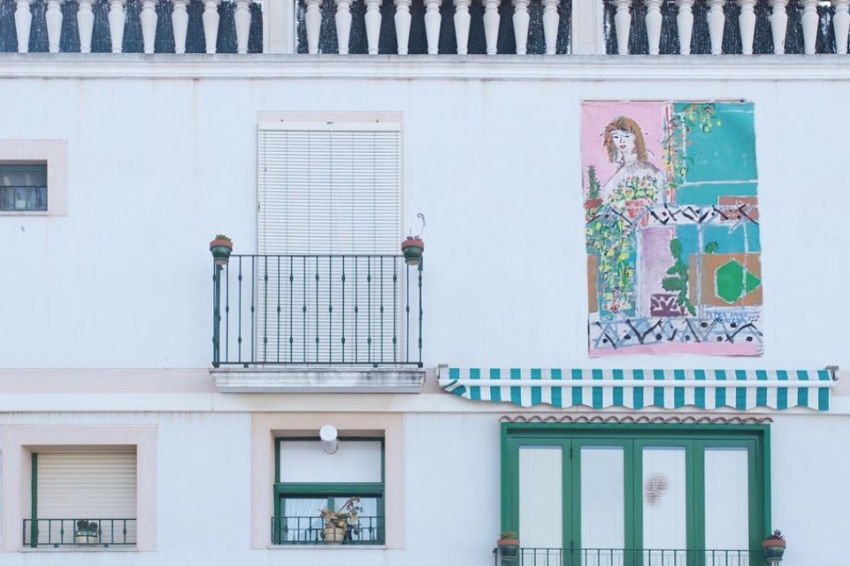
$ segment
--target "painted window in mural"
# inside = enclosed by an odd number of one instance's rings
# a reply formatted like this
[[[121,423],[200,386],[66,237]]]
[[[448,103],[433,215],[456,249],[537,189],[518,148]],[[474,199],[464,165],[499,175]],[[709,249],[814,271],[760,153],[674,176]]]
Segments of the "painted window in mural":
[[[753,104],[742,102],[584,102],[582,116],[582,154],[585,206],[589,301],[589,351],[591,355],[645,353],[660,354],[687,353],[726,355],[760,355],[762,351],[761,307],[762,290]]]

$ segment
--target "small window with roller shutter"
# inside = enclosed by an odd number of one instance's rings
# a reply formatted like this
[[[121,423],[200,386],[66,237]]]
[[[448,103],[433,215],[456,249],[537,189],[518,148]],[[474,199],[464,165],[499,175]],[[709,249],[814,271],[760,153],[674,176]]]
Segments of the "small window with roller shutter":
[[[55,547],[82,546],[91,547],[135,546],[136,542],[136,517],[137,457],[135,446],[119,447],[76,448],[53,452],[41,451],[32,453],[32,499],[31,520],[24,520],[24,544],[33,547]]]

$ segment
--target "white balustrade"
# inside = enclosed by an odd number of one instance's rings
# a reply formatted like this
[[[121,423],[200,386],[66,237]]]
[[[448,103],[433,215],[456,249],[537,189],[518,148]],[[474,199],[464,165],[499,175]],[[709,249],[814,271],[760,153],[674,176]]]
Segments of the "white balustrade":
[[[814,54],[816,51],[816,42],[819,17],[817,13],[817,8],[818,0],[800,0],[803,7],[802,23],[804,42],[804,50],[805,54]]]
[[[545,54],[552,55],[556,54],[557,46],[557,38],[560,19],[558,10],[559,6],[559,0],[542,0],[543,8],[543,13],[542,17],[546,49]]]
[[[722,53],[722,48],[723,34],[725,23],[725,15],[723,11],[723,7],[725,0],[708,0],[709,11],[708,15],[708,19],[711,47],[711,54],[718,55]]]
[[[788,19],[786,11],[787,0],[770,0],[770,4],[772,8],[772,12],[770,19],[775,54],[784,54],[785,50],[784,46]]]
[[[484,13],[483,17],[486,45],[486,54],[491,55],[497,53],[497,48],[498,32],[500,21],[500,16],[498,10],[499,4],[499,0],[484,0]]]
[[[366,9],[365,20],[367,36],[368,50],[368,54],[378,54],[379,48],[379,38],[381,22],[381,16],[380,12],[381,0],[365,0],[366,4]]]
[[[469,11],[471,0],[453,0],[455,8],[454,20],[457,46],[457,54],[464,55],[468,54],[468,42],[470,23],[471,19]]]
[[[616,8],[615,21],[615,25],[617,36],[617,46],[619,55],[627,55],[629,42],[631,22],[631,17],[630,10],[631,0],[614,0]]]
[[[527,42],[530,17],[528,11],[528,0],[512,0],[512,4],[514,8],[514,13],[512,18],[514,29],[516,48],[516,54],[527,54]]]
[[[125,13],[124,8],[125,0],[109,0],[110,6],[108,17],[112,47],[112,53],[121,53],[122,49],[125,20]]]
[[[80,49],[81,53],[90,53],[93,30],[94,17],[92,8],[93,0],[79,0],[77,16],[78,33],[80,41]]]
[[[646,18],[645,18],[650,55],[658,55],[660,52],[660,43],[662,23],[662,18],[661,9],[662,0],[643,0],[647,10]]]
[[[218,12],[218,7],[221,0],[204,0],[204,10],[202,18],[206,43],[206,54],[212,54],[216,53],[217,36],[218,32],[220,18]],[[318,43],[318,34],[317,32],[316,43]]]
[[[677,21],[677,26],[679,35],[680,49],[680,54],[685,55],[690,54],[694,19],[693,12],[693,6],[694,0],[675,0],[678,8]]]
[[[62,0],[48,0],[47,7],[45,15],[48,35],[49,49],[49,53],[58,53],[60,49],[60,40],[63,17],[61,9]]]
[[[172,16],[172,26],[175,43],[175,54],[185,54],[186,50],[186,43],[188,27],[188,5],[190,0],[172,0],[173,5]]]
[[[411,20],[410,10],[411,0],[394,0],[396,11],[394,18],[396,33],[398,54],[408,54],[408,49]]]
[[[144,49],[144,53],[153,55],[155,47],[155,37],[158,17],[156,11],[156,4],[155,0],[143,0],[140,16],[141,23]]]
[[[30,9],[30,0],[17,0],[14,20],[15,18],[16,31],[19,53],[28,53],[30,32],[31,28],[32,16]]]
[[[748,55],[753,54],[754,33],[755,29],[756,17],[754,9],[756,0],[738,0],[740,8],[739,24],[742,46],[742,54]]]
[[[439,53],[439,35],[441,23],[441,17],[440,10],[441,0],[425,0],[425,21],[426,35],[428,50],[428,54],[435,55]]]
[[[350,8],[352,0],[336,0],[337,8],[335,19],[338,41],[338,54],[349,54],[349,49],[350,32],[352,19]]]
[[[237,42],[237,53],[244,54],[248,53],[251,20],[251,0],[235,0],[235,6],[234,19]]]
[[[832,4],[834,8],[833,29],[836,42],[836,52],[839,54],[847,54],[848,50],[848,33],[850,33],[850,12],[847,11],[850,6],[850,0],[832,0]]]

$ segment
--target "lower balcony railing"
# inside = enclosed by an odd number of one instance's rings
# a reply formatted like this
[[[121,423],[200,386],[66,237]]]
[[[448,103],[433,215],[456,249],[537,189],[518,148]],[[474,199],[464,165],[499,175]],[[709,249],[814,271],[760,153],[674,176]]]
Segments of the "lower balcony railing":
[[[273,544],[287,545],[292,544],[317,545],[334,544],[353,545],[377,545],[384,544],[385,538],[385,521],[383,517],[372,517],[360,516],[356,524],[348,525],[344,528],[327,528],[323,518],[319,516],[307,516],[303,517],[272,517],[272,538]]]
[[[213,266],[213,366],[240,365],[244,367],[263,365],[357,365],[379,366],[422,365],[422,262],[416,267],[407,266],[401,255],[232,255],[228,264]]]
[[[753,566],[766,564],[762,551],[738,550],[707,550],[663,549],[583,549],[531,548],[521,547],[515,555],[511,556],[494,548],[494,564],[506,563],[516,566]]]
[[[128,546],[136,544],[136,519],[121,518],[52,519],[23,519],[23,544],[30,547],[47,546],[55,547],[66,546],[101,546],[105,547],[114,546]]]

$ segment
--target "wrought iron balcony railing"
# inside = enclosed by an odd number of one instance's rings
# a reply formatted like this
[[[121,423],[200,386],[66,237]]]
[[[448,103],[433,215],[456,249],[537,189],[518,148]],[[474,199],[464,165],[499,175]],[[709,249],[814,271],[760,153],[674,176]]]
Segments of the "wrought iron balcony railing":
[[[384,544],[385,538],[385,517],[372,517],[360,516],[356,524],[343,529],[326,529],[324,519],[319,516],[309,516],[305,517],[272,517],[272,544],[289,545],[301,544],[308,545],[339,544],[348,545],[377,545]]]
[[[531,548],[521,547],[513,558],[494,548],[494,563],[498,566],[500,562],[514,566],[753,566],[766,564],[763,551],[739,550],[718,550],[702,549],[698,550],[672,549],[572,549],[550,548]]]
[[[59,547],[63,546],[99,546],[103,547],[116,546],[130,546],[136,544],[136,519],[125,518],[45,519],[24,519],[22,533],[24,546],[36,547],[41,546]]]
[[[422,366],[422,263],[415,267],[408,266],[401,255],[233,255],[226,265],[215,265],[213,275],[213,366],[317,365]]]

